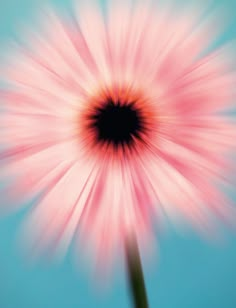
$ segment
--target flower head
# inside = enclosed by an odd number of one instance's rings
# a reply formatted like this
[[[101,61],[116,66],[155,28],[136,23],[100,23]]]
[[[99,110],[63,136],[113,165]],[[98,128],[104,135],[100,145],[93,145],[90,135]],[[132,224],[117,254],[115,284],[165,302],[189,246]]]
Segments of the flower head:
[[[32,34],[30,47],[24,48],[19,46],[5,76],[10,85],[8,90],[2,91],[1,95],[5,108],[1,115],[2,130],[1,135],[3,172],[15,180],[10,187],[12,195],[28,198],[38,196],[38,204],[31,209],[26,225],[27,235],[31,240],[32,247],[37,254],[48,249],[65,253],[73,240],[79,233],[85,243],[93,243],[93,247],[107,257],[131,234],[135,234],[140,242],[145,242],[150,236],[155,215],[159,218],[163,213],[172,218],[179,215],[199,227],[209,226],[211,216],[228,217],[231,212],[230,202],[224,200],[224,194],[219,191],[217,184],[230,169],[229,155],[233,149],[235,124],[221,112],[232,107],[235,76],[233,64],[224,49],[209,51],[213,33],[210,26],[203,23],[196,11],[174,13],[166,4],[160,8],[139,2],[132,7],[113,1],[104,14],[95,6],[83,5],[70,23],[48,12],[43,31]]]

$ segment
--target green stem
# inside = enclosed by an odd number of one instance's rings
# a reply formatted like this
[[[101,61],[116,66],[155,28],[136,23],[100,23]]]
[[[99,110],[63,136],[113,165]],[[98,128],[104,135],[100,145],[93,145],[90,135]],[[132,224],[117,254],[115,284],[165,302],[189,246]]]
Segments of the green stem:
[[[131,238],[133,239],[129,241],[126,244],[125,250],[126,258],[127,274],[131,293],[134,306],[134,308],[147,308],[149,307],[147,298],[145,285],[141,262],[139,252],[138,246],[137,242],[135,238]]]

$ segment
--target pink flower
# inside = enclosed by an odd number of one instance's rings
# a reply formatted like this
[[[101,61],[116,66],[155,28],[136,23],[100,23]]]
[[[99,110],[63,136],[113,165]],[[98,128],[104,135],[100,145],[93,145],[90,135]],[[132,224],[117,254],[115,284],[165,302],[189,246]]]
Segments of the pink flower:
[[[41,32],[31,32],[30,47],[16,47],[5,77],[10,86],[1,95],[4,105],[4,111],[1,115],[2,173],[14,180],[7,190],[19,201],[38,196],[38,204],[31,209],[25,225],[25,235],[31,243],[33,252],[38,255],[45,251],[65,253],[72,241],[80,236],[86,245],[108,259],[131,233],[135,233],[140,243],[148,243],[156,218],[166,215],[173,219],[181,217],[201,230],[211,226],[212,217],[229,218],[232,214],[230,202],[225,200],[224,193],[219,190],[219,184],[233,167],[229,156],[234,147],[235,125],[223,112],[233,106],[235,79],[234,63],[225,49],[209,51],[213,36],[217,37],[210,24],[203,23],[195,10],[189,10],[182,13],[165,6],[159,8],[139,2],[132,7],[113,2],[104,15],[98,6],[84,5],[77,10],[76,17],[68,23],[50,12],[44,17],[45,23]]]

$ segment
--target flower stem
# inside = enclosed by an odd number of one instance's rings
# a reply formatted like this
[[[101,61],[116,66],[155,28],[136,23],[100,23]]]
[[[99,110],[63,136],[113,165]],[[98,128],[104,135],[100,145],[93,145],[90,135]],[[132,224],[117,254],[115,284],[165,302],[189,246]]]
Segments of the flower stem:
[[[141,262],[139,252],[138,246],[137,242],[135,238],[131,238],[133,239],[129,241],[127,241],[125,249],[126,264],[127,270],[127,274],[132,298],[134,306],[134,308],[147,308],[149,307],[147,298],[145,285]]]

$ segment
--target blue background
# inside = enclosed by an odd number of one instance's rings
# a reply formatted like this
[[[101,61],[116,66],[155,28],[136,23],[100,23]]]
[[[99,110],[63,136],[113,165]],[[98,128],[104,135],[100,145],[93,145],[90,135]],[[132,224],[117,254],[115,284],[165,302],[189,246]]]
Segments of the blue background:
[[[157,307],[166,308],[236,308],[236,237],[235,233],[226,232],[224,241],[220,243],[206,241],[191,232],[181,234],[176,232],[172,227],[166,232],[159,236],[159,257],[154,266],[145,267],[145,276],[151,308]],[[89,279],[85,271],[75,268],[69,255],[62,264],[45,265],[41,263],[33,266],[29,266],[18,250],[15,240],[18,226],[23,217],[22,213],[0,218],[0,308],[67,308],[114,307],[120,308],[130,307],[124,272],[118,274],[107,291],[98,292]],[[36,0],[10,0],[6,1],[0,0],[0,38],[3,47],[8,39],[15,36],[18,24],[30,19],[31,14],[40,2]],[[234,22],[221,41],[236,37],[236,22]],[[236,1],[221,1],[222,7],[236,13]],[[67,0],[53,0],[54,4],[62,8],[68,5]]]

